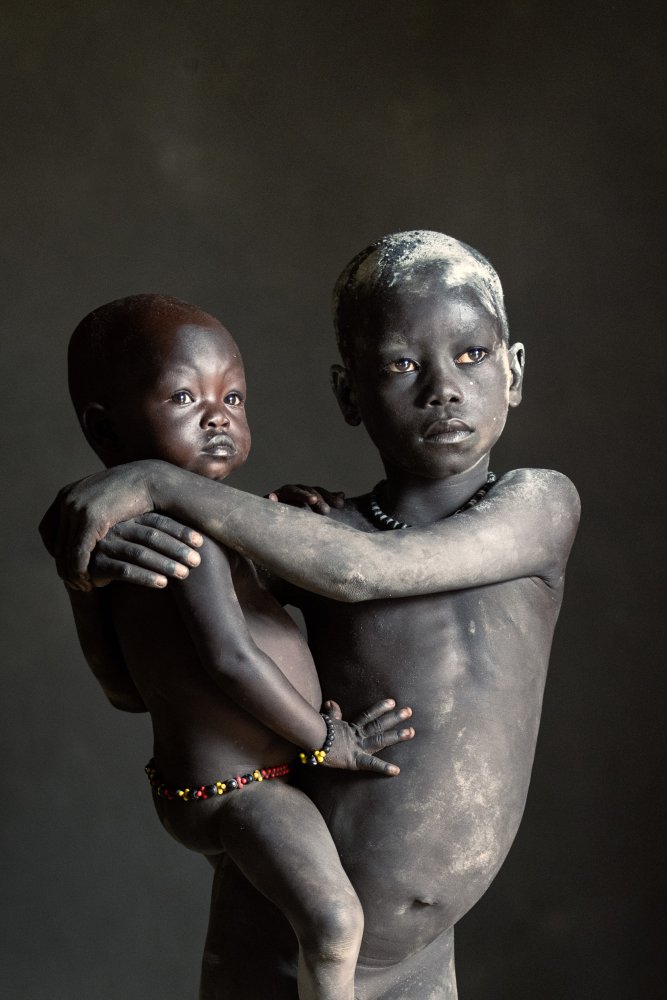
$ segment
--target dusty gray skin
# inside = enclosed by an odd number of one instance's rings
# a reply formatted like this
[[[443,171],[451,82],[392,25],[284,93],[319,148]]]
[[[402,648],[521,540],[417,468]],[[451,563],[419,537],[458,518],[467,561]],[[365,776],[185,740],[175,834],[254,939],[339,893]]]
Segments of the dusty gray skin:
[[[503,429],[508,408],[520,402],[524,357],[522,345],[508,345],[501,291],[488,262],[450,238],[418,233],[392,236],[365,251],[348,267],[338,288],[338,327],[344,365],[332,368],[333,387],[348,423],[363,422],[382,456],[388,481],[379,494],[384,511],[415,526],[401,532],[378,532],[367,518],[367,497],[356,498],[326,519],[248,496],[159,465],[129,466],[109,480],[106,473],[80,484],[61,509],[60,569],[84,582],[88,552],[117,520],[151,509],[167,512],[243,552],[293,584],[287,597],[302,608],[322,685],[349,715],[387,689],[412,706],[420,740],[391,749],[385,756],[402,767],[400,780],[373,784],[362,776],[330,776],[310,792],[323,812],[367,917],[356,978],[356,995],[364,1000],[451,1000],[456,997],[452,926],[484,893],[511,846],[523,811],[533,759],[550,646],[562,598],[564,569],[580,516],[577,493],[565,477],[546,470],[520,470],[504,476],[479,506],[449,518],[486,480],[490,450]],[[265,906],[228,870],[218,877],[238,898],[237,918],[233,928],[212,924],[209,937],[205,997],[295,997],[289,971],[269,954],[261,969],[241,966],[230,958],[251,926],[272,928],[269,947],[279,947],[281,935]],[[121,531],[104,541],[104,572],[115,572],[113,560],[127,558]],[[165,540],[161,550],[183,561],[181,542]],[[153,575],[172,572],[165,560],[147,563]],[[164,523],[181,540],[188,536]]]

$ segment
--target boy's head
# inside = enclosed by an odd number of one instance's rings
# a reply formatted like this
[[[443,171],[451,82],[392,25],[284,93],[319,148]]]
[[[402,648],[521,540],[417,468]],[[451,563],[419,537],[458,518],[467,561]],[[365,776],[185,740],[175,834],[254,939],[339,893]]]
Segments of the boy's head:
[[[522,344],[510,345],[501,281],[488,261],[479,252],[444,234],[427,231],[413,231],[386,236],[357,255],[344,270],[334,289],[335,329],[344,366],[332,366],[333,387],[346,420],[353,424],[364,423],[387,467],[428,478],[439,478],[460,473],[484,460],[504,427],[508,407],[520,403],[524,355]]]
[[[85,316],[72,335],[67,356],[70,394],[87,440],[106,465],[151,458],[161,459],[213,479],[222,479],[245,462],[251,445],[245,410],[246,386],[241,354],[230,334],[215,318],[196,307],[165,295],[133,295],[107,304]]]

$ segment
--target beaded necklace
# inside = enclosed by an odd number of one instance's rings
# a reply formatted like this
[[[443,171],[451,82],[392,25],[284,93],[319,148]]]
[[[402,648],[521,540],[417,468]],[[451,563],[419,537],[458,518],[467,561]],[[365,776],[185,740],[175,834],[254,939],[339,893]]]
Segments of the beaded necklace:
[[[413,526],[408,523],[400,521],[383,512],[379,505],[377,498],[377,492],[385,485],[386,479],[376,485],[370,494],[369,505],[371,520],[382,530],[401,530]],[[497,479],[494,473],[488,472],[485,484],[470,498],[460,507],[448,516],[453,516],[478,504],[488,492]]]

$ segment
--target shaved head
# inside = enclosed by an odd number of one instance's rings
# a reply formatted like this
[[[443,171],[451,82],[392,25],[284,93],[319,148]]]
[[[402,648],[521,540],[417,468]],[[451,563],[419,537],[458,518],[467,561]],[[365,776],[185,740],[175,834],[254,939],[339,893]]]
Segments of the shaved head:
[[[159,294],[139,294],[112,301],[90,312],[77,326],[70,339],[68,353],[68,379],[70,394],[79,419],[86,405],[92,402],[107,404],[109,389],[124,385],[129,388],[140,380],[147,363],[154,357],[157,342],[163,331],[179,324],[192,323],[219,324],[217,320],[197,307],[172,297]]]
[[[507,342],[509,335],[503,293],[499,277],[487,259],[471,247],[445,234],[424,230],[415,230],[388,235],[366,248],[349,263],[337,281],[334,291],[334,319],[339,349],[344,363],[348,367],[354,356],[355,338],[360,334],[369,336],[384,304],[399,295],[433,295],[434,284],[441,283],[446,290],[470,289],[483,307],[497,322],[502,339]]]

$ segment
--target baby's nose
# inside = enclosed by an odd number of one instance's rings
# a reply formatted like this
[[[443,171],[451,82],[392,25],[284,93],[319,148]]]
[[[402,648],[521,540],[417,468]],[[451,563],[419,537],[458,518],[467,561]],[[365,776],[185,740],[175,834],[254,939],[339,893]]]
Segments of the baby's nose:
[[[204,421],[206,426],[210,428],[215,428],[225,426],[229,423],[229,418],[223,406],[216,406],[209,409],[205,415]]]

